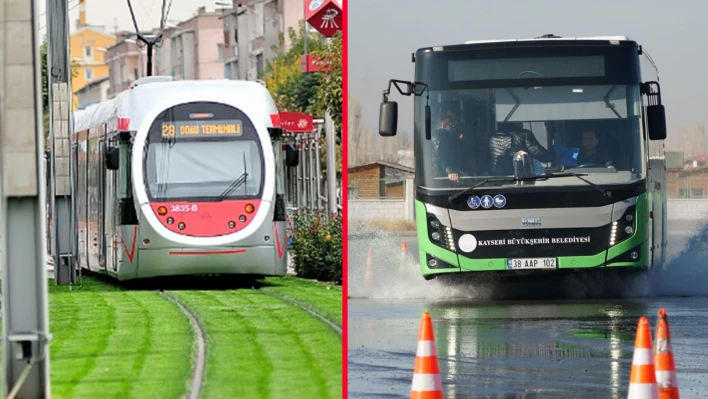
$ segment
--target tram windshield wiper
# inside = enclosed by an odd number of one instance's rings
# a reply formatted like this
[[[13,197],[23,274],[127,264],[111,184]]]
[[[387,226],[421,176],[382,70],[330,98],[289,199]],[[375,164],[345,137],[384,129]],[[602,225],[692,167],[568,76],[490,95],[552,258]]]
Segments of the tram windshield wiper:
[[[602,193],[608,198],[612,198],[612,193],[608,190],[606,190],[600,186],[582,177],[588,174],[570,173],[564,172],[566,173],[556,173],[539,175],[524,177],[515,177],[513,176],[497,178],[491,178],[485,179],[471,187],[465,189],[451,196],[447,199],[452,202],[461,196],[471,193],[478,187],[488,182],[513,182],[524,181],[543,180],[552,178],[569,177],[575,177],[587,183]]]
[[[248,174],[247,172],[244,172],[235,180],[220,194],[216,200],[216,202],[222,201],[227,197],[234,191],[244,184],[246,183]]]

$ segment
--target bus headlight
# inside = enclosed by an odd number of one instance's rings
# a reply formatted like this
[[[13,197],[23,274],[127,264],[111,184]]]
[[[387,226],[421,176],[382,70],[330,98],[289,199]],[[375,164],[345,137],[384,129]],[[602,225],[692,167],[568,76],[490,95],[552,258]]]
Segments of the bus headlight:
[[[622,217],[612,223],[610,234],[609,245],[612,246],[624,241],[633,235],[636,229],[635,223],[636,215],[636,204],[627,208]]]
[[[428,217],[428,231],[430,240],[435,244],[443,248],[454,251],[456,247],[454,241],[451,227],[442,225],[435,215],[429,214]]]

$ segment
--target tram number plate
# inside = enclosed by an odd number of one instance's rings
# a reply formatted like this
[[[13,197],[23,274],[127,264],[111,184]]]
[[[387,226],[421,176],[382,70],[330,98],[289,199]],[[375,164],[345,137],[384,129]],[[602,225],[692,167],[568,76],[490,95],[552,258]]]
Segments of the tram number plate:
[[[522,258],[520,259],[508,259],[507,264],[507,269],[555,269],[557,266],[557,258]]]

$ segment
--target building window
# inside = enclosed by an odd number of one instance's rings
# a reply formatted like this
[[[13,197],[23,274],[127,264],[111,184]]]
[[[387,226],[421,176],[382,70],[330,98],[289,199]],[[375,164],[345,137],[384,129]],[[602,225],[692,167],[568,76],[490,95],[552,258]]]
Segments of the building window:
[[[84,49],[84,57],[87,59],[91,59],[92,57],[92,47],[90,46],[85,46]]]
[[[692,189],[692,198],[699,199],[705,198],[704,197],[704,190],[703,188],[700,188],[696,189]]]
[[[256,62],[257,72],[258,78],[260,78],[264,72],[264,63],[263,54],[261,53],[256,56]]]
[[[679,198],[688,198],[688,189],[682,188],[679,191]]]
[[[224,77],[227,79],[231,79],[231,63],[225,63],[224,70]]]
[[[218,43],[217,46],[217,60],[219,61],[223,61],[224,59],[224,44],[220,43]]]
[[[85,77],[86,81],[91,81],[93,78],[93,72],[92,68],[86,68],[85,71]]]

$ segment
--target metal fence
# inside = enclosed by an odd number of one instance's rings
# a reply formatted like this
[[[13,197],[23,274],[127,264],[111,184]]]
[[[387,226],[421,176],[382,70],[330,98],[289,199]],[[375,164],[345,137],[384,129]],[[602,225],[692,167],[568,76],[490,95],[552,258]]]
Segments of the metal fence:
[[[354,200],[405,200],[406,191],[405,190],[407,179],[398,179],[361,178],[357,179],[349,179],[348,184],[348,198]]]

